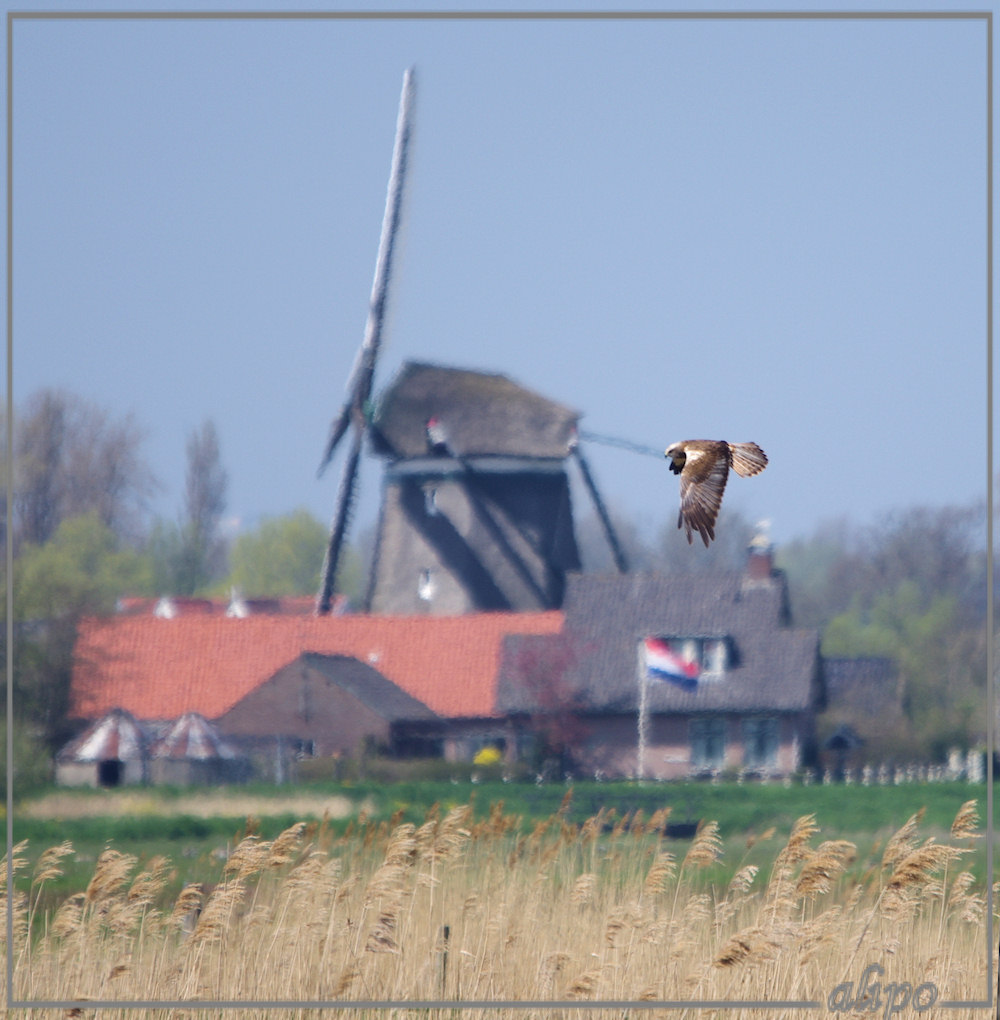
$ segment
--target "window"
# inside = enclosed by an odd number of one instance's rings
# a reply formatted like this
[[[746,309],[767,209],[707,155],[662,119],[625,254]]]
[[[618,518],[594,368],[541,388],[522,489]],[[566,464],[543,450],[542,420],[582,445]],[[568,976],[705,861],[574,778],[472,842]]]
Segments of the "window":
[[[689,731],[691,750],[691,765],[698,770],[723,768],[725,761],[726,733],[725,719],[717,717],[691,719]]]
[[[730,640],[724,636],[697,636],[674,635],[657,638],[666,644],[679,658],[683,663],[696,665],[700,675],[699,679],[707,679],[720,678],[733,663]]]
[[[778,732],[778,720],[774,717],[752,717],[743,719],[742,726],[744,750],[744,766],[749,769],[772,769],[776,766],[779,743]]]
[[[724,672],[729,664],[728,643],[725,638],[708,638],[702,640],[702,652],[701,663],[704,672],[720,674]]]

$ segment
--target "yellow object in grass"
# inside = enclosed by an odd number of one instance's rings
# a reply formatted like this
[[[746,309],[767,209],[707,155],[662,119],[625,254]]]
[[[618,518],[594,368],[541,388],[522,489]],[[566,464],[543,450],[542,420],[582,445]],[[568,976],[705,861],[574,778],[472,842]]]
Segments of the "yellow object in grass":
[[[473,759],[473,764],[480,766],[487,766],[499,763],[502,759],[502,754],[500,750],[493,746],[485,746],[478,751]]]

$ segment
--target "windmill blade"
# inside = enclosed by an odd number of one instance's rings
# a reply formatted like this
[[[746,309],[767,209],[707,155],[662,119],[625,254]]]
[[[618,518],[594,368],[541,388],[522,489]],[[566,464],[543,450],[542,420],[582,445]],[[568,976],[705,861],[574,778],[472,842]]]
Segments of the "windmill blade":
[[[330,433],[317,473],[317,478],[322,476],[332,459],[337,446],[350,425],[351,418],[350,413],[352,404],[346,403],[331,426]]]
[[[628,563],[624,552],[615,532],[609,515],[597,487],[588,463],[581,450],[579,444],[574,444],[572,450],[581,472],[585,484],[593,502],[610,548],[617,570],[623,574],[628,572]]]
[[[350,451],[344,467],[338,499],[322,573],[322,586],[317,600],[316,611],[318,615],[327,615],[331,610],[336,578],[344,541],[350,521],[356,489],[363,433],[361,429],[355,429]]]
[[[402,201],[411,132],[411,122],[415,88],[413,69],[409,68],[404,74],[387,195],[375,272],[364,337],[347,385],[346,401],[332,424],[330,433],[318,471],[320,476],[331,460],[337,446],[349,429],[353,428],[352,444],[345,466],[323,569],[321,589],[317,599],[316,613],[323,616],[330,612],[340,558],[352,511],[364,435],[367,429],[376,358],[380,346],[394,249],[401,216]]]
[[[331,426],[330,434],[317,473],[322,475],[354,416],[358,428],[366,427],[373,383],[376,359],[380,347],[393,259],[402,209],[402,203],[412,128],[412,115],[415,93],[415,79],[413,67],[404,73],[385,209],[364,337],[349,379],[345,404]]]

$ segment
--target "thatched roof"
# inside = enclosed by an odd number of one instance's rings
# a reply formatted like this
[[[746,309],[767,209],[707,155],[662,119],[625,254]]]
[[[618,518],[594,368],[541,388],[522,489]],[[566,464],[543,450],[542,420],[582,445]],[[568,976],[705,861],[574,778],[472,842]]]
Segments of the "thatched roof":
[[[428,455],[427,420],[437,418],[447,436],[449,447],[459,456],[512,456],[536,458],[566,458],[580,414],[515,383],[507,376],[407,361],[381,397],[373,422],[373,449],[381,455],[398,458]]]

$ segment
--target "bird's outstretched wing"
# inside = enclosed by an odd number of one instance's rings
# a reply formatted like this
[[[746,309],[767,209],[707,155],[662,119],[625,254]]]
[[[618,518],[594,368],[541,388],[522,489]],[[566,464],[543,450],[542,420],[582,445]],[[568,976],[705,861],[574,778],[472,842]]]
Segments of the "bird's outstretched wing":
[[[701,536],[706,548],[714,537],[714,525],[717,518],[728,476],[730,457],[726,443],[713,443],[697,449],[692,443],[688,445],[685,462],[680,478],[680,509],[677,526],[684,525],[688,541],[692,542],[692,532],[697,531]]]
[[[741,477],[750,477],[762,471],[768,465],[768,459],[765,453],[756,443],[749,442],[745,443],[728,443],[731,454],[732,467]]]

